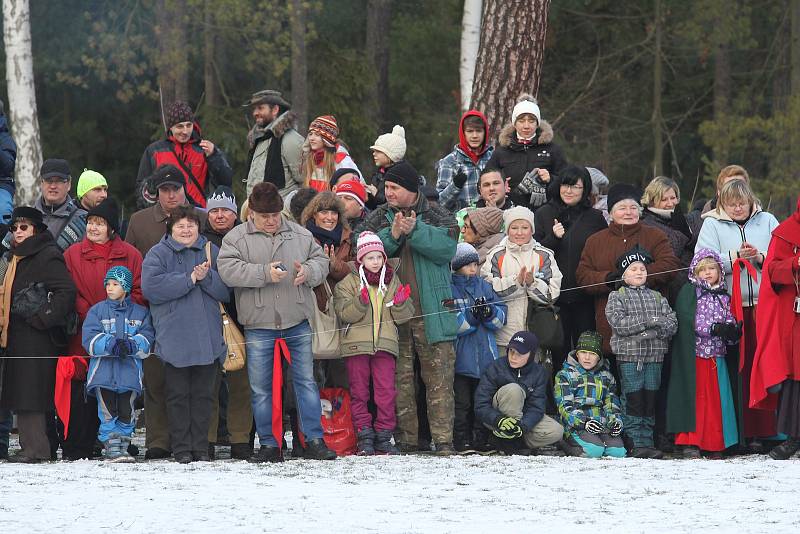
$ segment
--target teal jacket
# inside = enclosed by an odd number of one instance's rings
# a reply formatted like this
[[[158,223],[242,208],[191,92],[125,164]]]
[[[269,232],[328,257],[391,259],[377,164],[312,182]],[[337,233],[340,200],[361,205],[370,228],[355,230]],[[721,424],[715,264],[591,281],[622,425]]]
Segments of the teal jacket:
[[[428,343],[435,343],[452,341],[456,338],[457,330],[456,315],[443,307],[442,301],[452,298],[450,262],[455,253],[457,242],[458,227],[452,214],[442,208],[430,206],[426,198],[420,194],[416,206],[412,208],[416,212],[417,222],[411,234],[396,241],[391,234],[391,228],[397,209],[385,204],[380,206],[370,214],[365,222],[364,229],[375,232],[380,238],[389,257],[401,257],[403,246],[410,246],[420,295],[420,304],[421,312],[424,316],[425,334]]]
[[[596,420],[608,430],[613,422],[622,422],[622,413],[616,390],[616,382],[609,368],[608,361],[602,358],[592,370],[586,370],[577,362],[576,351],[571,351],[562,368],[555,376],[554,395],[561,422],[568,433],[576,433],[583,429],[587,420]]]

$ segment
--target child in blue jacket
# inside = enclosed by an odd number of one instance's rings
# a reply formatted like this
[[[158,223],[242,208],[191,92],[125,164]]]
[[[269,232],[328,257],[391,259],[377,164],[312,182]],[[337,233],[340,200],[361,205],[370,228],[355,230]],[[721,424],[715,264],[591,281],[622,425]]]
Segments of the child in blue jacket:
[[[472,448],[484,451],[488,446],[488,430],[474,419],[474,395],[483,371],[499,356],[495,338],[495,331],[499,330],[506,324],[507,305],[496,295],[491,284],[479,277],[479,255],[475,248],[467,243],[459,243],[451,263],[454,309],[458,310],[458,330],[455,345],[456,356],[454,386],[455,415],[453,436],[455,449],[460,452]]]
[[[90,357],[86,388],[88,393],[97,397],[100,424],[98,436],[105,447],[104,455],[108,460],[118,462],[131,462],[135,459],[127,453],[136,423],[134,405],[135,398],[142,393],[142,359],[147,357],[155,334],[148,309],[131,301],[129,294],[133,285],[133,276],[130,270],[122,266],[114,266],[107,273],[104,282],[108,298],[90,308],[82,329],[82,343]]]

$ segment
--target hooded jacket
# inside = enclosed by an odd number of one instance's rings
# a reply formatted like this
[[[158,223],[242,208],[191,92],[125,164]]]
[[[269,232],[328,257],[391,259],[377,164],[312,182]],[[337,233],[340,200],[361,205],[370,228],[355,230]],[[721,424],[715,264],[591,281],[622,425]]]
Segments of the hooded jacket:
[[[722,258],[724,267],[726,287],[730,295],[733,290],[732,262],[738,258],[738,251],[744,241],[755,247],[761,253],[766,254],[773,230],[778,226],[778,220],[771,214],[763,211],[759,205],[754,205],[751,216],[742,224],[734,222],[721,207],[710,211],[702,215],[703,225],[700,231],[695,248],[695,252],[705,248],[718,252]],[[754,259],[749,260],[757,270],[757,280],[752,280],[743,269],[740,276],[743,306],[747,308],[758,303],[759,288],[762,276],[762,266]]]
[[[587,421],[595,420],[608,429],[615,422],[623,423],[622,411],[617,393],[616,381],[609,368],[608,361],[602,357],[592,369],[584,369],[577,360],[576,351],[570,351],[561,370],[556,374],[554,389],[555,401],[562,425],[572,434],[583,430]]]
[[[478,276],[467,276],[459,274],[452,274],[452,287],[454,303],[458,310],[458,336],[455,342],[455,351],[456,355],[455,370],[456,374],[478,379],[491,362],[500,357],[494,334],[505,326],[508,307],[496,294],[489,283]],[[487,319],[478,319],[471,311],[476,299],[484,298],[492,313]]]
[[[489,132],[486,117],[478,110],[468,110],[462,117],[459,123],[459,143],[453,147],[453,151],[443,158],[439,160],[436,166],[438,178],[436,187],[439,194],[439,204],[451,211],[455,211],[475,204],[479,198],[477,187],[480,175],[493,154],[493,148],[488,141]],[[484,141],[481,147],[476,151],[472,150],[467,142],[464,132],[464,122],[466,118],[471,116],[478,117],[484,124]],[[453,177],[462,172],[467,175],[467,179],[463,187],[458,187],[453,181]]]
[[[547,374],[543,367],[534,362],[534,358],[531,354],[527,364],[520,368],[511,368],[507,357],[502,357],[493,361],[484,371],[475,392],[474,404],[476,417],[485,425],[495,427],[497,421],[503,414],[492,405],[494,396],[500,388],[508,384],[517,384],[526,392],[522,417],[518,423],[524,432],[528,432],[540,422],[545,413],[546,398]]]
[[[247,195],[249,196],[256,185],[264,181],[272,181],[278,188],[282,197],[302,186],[303,180],[300,171],[302,150],[304,139],[295,129],[296,116],[293,111],[289,110],[284,112],[262,130],[255,124],[248,134],[250,149],[248,156],[248,168],[245,174],[247,185]],[[280,157],[283,173],[283,181],[267,176],[267,171],[270,167],[268,159],[273,154]],[[279,151],[270,150],[274,143],[279,143]]]
[[[519,143],[514,125],[510,124],[502,129],[499,135],[499,142],[486,167],[499,169],[504,179],[510,177],[510,187],[512,192],[508,195],[516,205],[525,206],[535,211],[539,206],[530,206],[530,197],[519,195],[514,192],[526,173],[535,168],[544,168],[550,172],[552,181],[568,163],[561,147],[553,143],[553,128],[547,121],[542,120],[539,125],[530,144]]]
[[[148,357],[155,335],[149,311],[144,307],[133,302],[128,295],[122,302],[109,299],[99,302],[91,307],[82,328],[82,343],[90,358],[86,387],[87,392],[96,396],[98,387],[116,392],[135,391],[139,396],[142,391],[142,359]],[[111,352],[117,339],[131,338],[138,348],[137,353],[124,358],[112,355]]]
[[[180,144],[169,130],[166,138],[150,144],[145,150],[141,158],[137,177],[138,207],[145,207],[152,205],[155,200],[146,195],[147,181],[157,168],[167,164],[176,166],[184,174],[186,197],[194,206],[206,207],[206,196],[219,185],[232,186],[233,171],[220,147],[215,145],[215,151],[208,157],[199,145],[202,138],[199,124],[195,122],[192,134],[188,142]]]
[[[222,324],[219,303],[228,301],[229,293],[217,270],[217,256],[219,249],[211,245],[211,266],[205,278],[193,284],[191,278],[194,267],[206,261],[205,243],[207,238],[200,235],[193,245],[187,246],[180,244],[170,236],[166,236],[148,252],[144,259],[142,271],[142,292],[149,303],[156,335],[154,352],[164,361],[175,367],[212,364],[216,360],[223,361],[228,352],[222,333]]]
[[[726,291],[725,279],[721,278],[719,285],[713,288],[693,274],[697,264],[704,259],[711,258],[718,264],[721,274],[723,271],[723,261],[717,253],[709,249],[700,249],[691,261],[688,273],[689,282],[695,287],[696,309],[694,320],[694,331],[696,339],[695,350],[697,357],[704,358],[724,357],[727,353],[727,344],[723,338],[711,334],[712,323],[736,323],[730,308],[730,298]]]

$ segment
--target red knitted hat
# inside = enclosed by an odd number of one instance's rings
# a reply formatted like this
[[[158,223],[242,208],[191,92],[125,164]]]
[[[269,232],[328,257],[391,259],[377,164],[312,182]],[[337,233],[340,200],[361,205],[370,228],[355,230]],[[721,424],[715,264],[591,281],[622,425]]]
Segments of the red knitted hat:
[[[334,187],[334,191],[337,196],[350,196],[358,201],[362,208],[364,208],[367,196],[365,186],[358,180],[348,180],[339,183]]]
[[[317,133],[322,138],[325,145],[330,147],[334,147],[339,136],[339,129],[335,117],[331,115],[324,115],[313,120],[309,126],[308,131]]]

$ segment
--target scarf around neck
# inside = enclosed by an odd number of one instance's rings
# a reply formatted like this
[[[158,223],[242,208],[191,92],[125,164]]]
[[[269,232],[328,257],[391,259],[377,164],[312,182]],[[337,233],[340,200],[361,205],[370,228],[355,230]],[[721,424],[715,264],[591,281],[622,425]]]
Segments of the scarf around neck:
[[[360,281],[360,288],[371,286],[377,286],[380,293],[385,295],[387,291],[387,286],[391,281],[393,277],[393,268],[385,262],[380,272],[375,273],[364,268],[363,264],[358,264],[358,269]]]
[[[318,226],[314,223],[313,219],[309,219],[306,223],[306,227],[319,242],[321,246],[331,246],[338,247],[341,243],[343,228],[342,224],[340,223],[332,230],[326,230]]]

